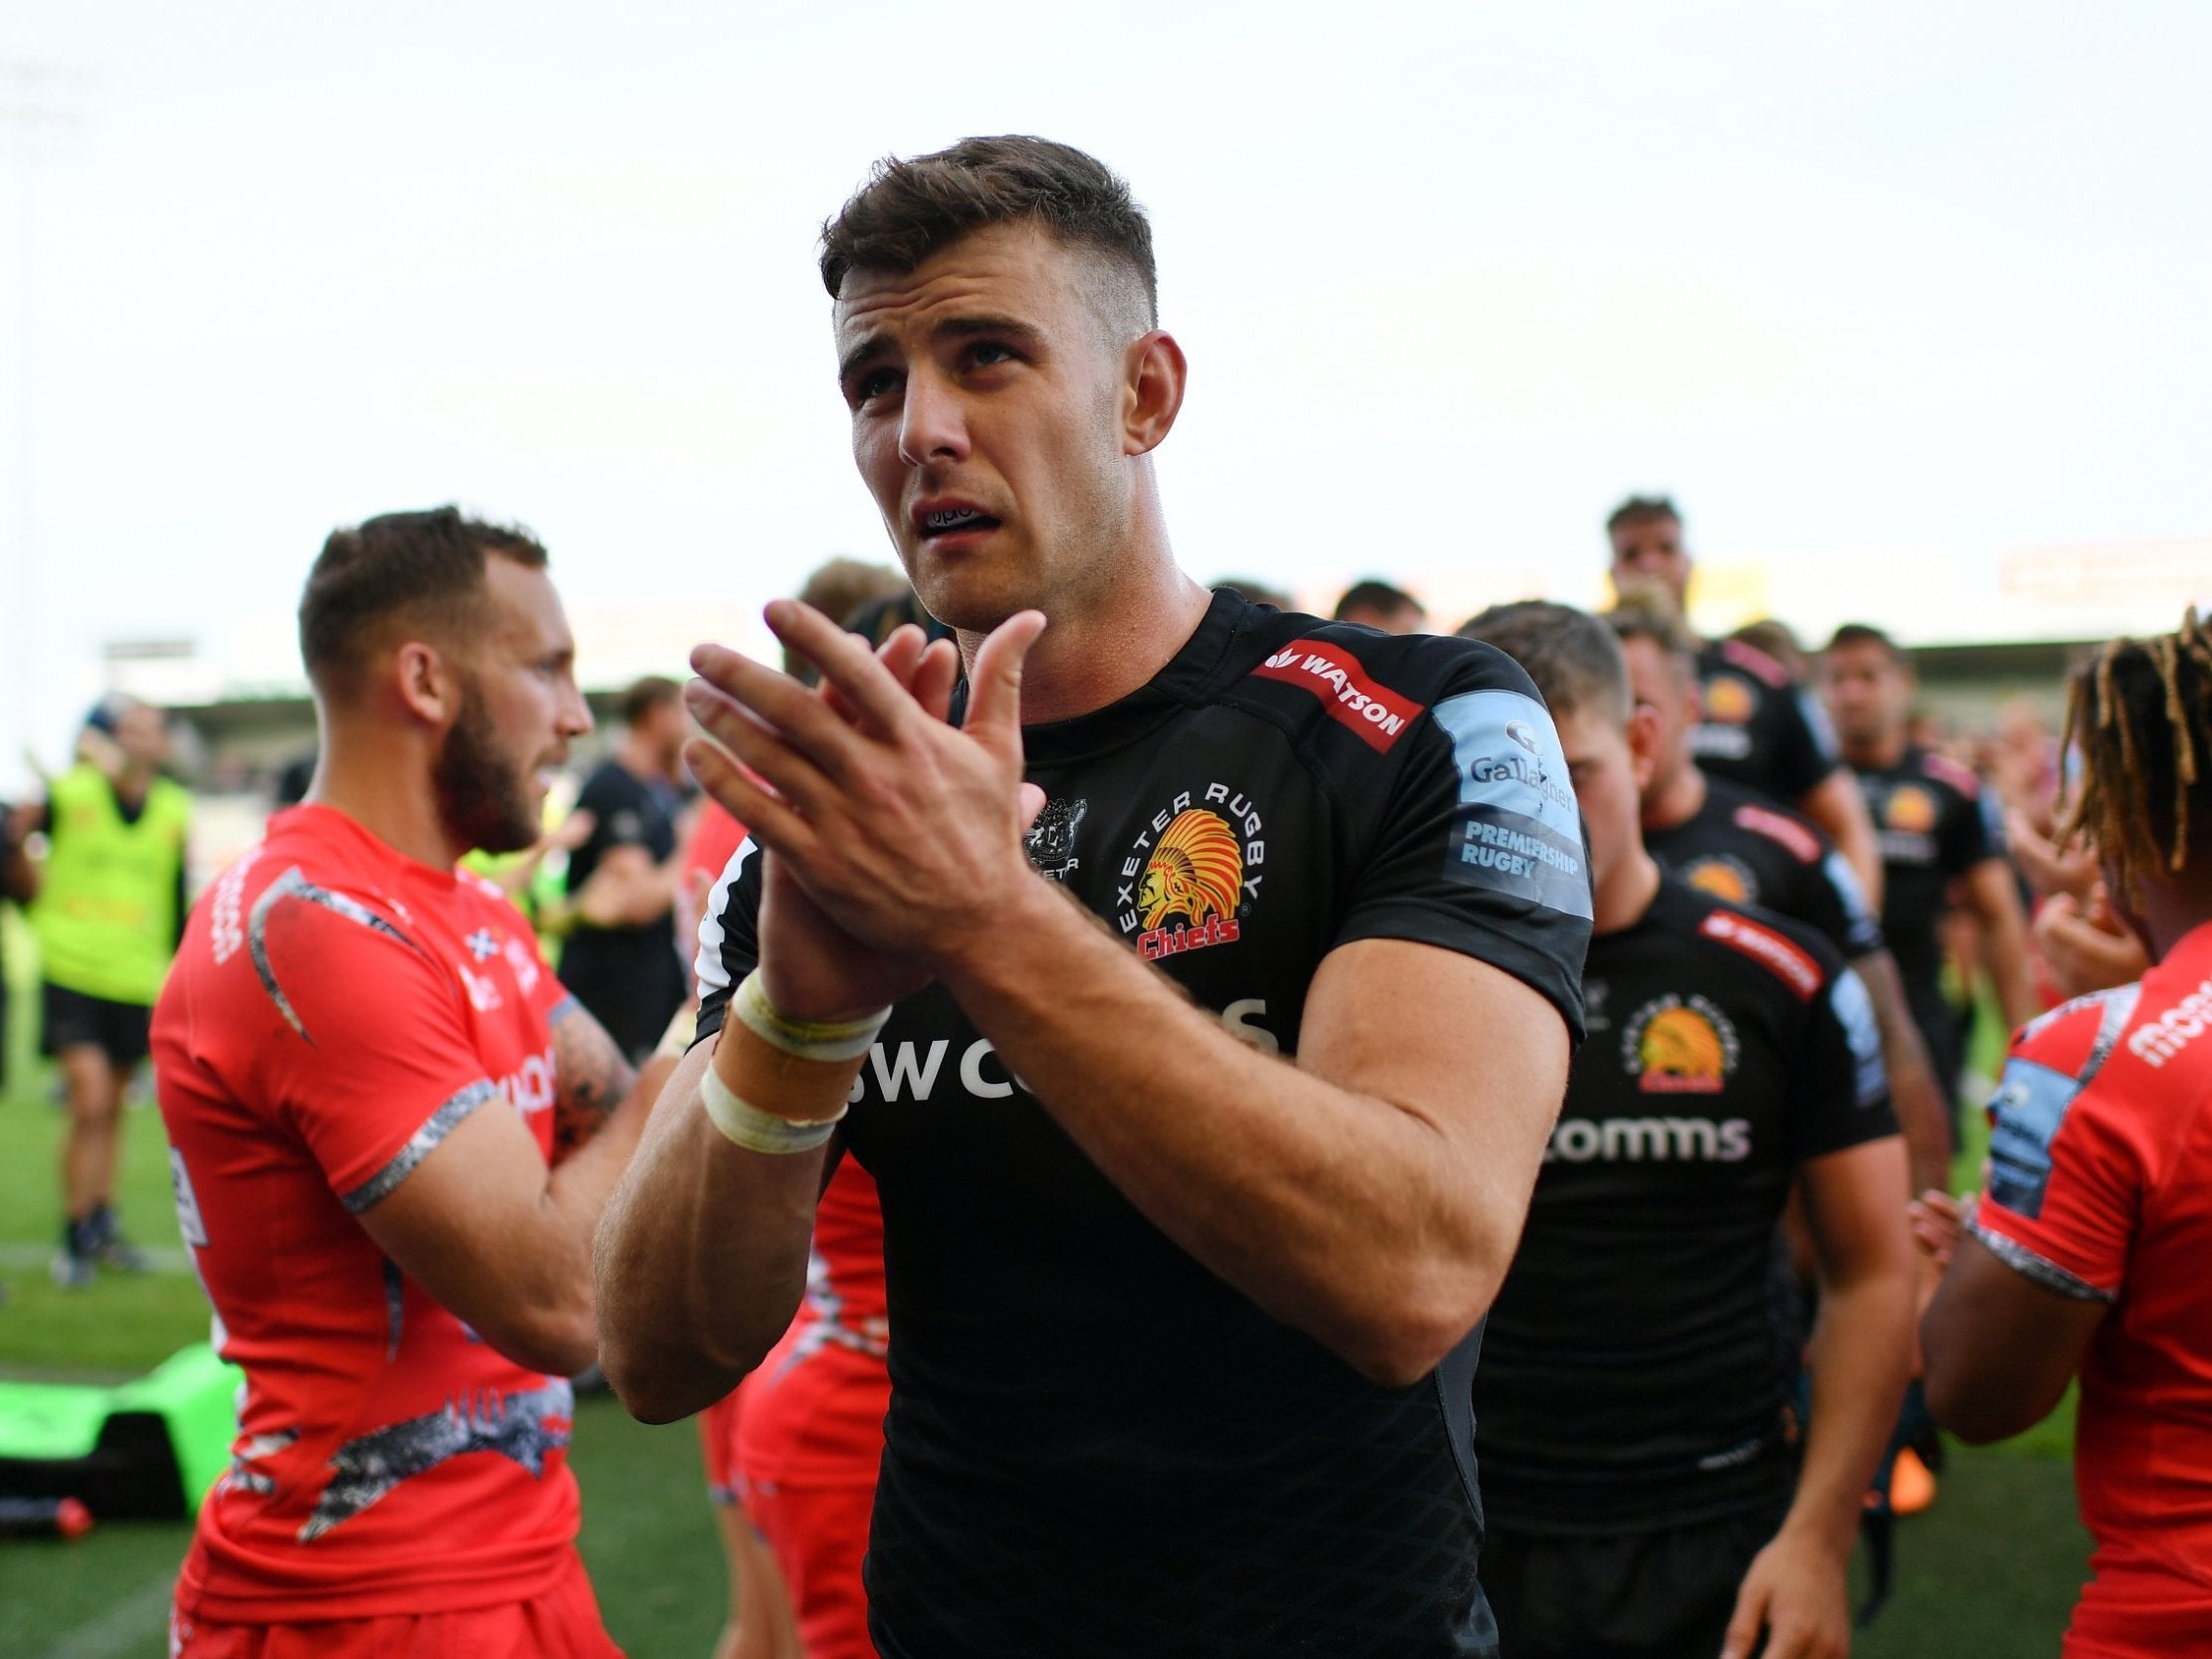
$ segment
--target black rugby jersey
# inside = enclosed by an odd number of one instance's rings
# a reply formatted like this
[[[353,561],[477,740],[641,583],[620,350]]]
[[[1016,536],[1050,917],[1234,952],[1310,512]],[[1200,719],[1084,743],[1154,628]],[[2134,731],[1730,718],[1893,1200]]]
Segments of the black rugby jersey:
[[[1837,768],[1839,757],[1823,711],[1773,658],[1740,640],[1709,641],[1698,653],[1697,670],[1702,699],[1701,717],[1690,737],[1691,750],[1701,768],[1782,803],[1796,802]]]
[[[1896,1132],[1871,1004],[1863,985],[1817,933],[1771,915],[1747,913],[1663,877],[1652,908],[1636,926],[1592,939],[1585,977],[1589,1038],[1577,1053],[1518,1254],[1489,1318],[1474,1395],[1486,1509],[1501,1533],[1601,1534],[1686,1525],[1760,1508],[1788,1489],[1793,1459],[1784,1439],[1784,1412],[1797,1361],[1789,1323],[1771,1291],[1777,1220],[1801,1163]]]
[[[843,1135],[882,1195],[893,1389],[866,1572],[875,1637],[885,1655],[1482,1655],[1495,1636],[1473,1572],[1481,1535],[1469,1393],[1479,1330],[1416,1387],[1381,1387],[1215,1277],[1141,1215],[1037,1105],[939,986],[898,1004],[861,1072]],[[1489,960],[1543,992],[1579,1034],[1590,895],[1579,819],[1552,724],[1522,671],[1494,649],[1442,636],[1393,636],[1264,609],[1223,591],[1180,654],[1144,689],[1090,716],[1024,728],[1028,775],[1048,796],[1030,839],[1030,860],[1250,1044],[1291,1054],[1311,976],[1329,949],[1364,936],[1423,940]],[[725,987],[753,966],[760,860],[744,849],[701,937]],[[718,1026],[728,990],[709,989],[701,1026]]]
[[[1897,965],[1909,1007],[1948,1090],[1954,1086],[1963,1044],[1941,988],[1942,946],[1939,933],[1950,883],[1982,862],[2003,855],[2002,832],[1974,773],[1968,768],[1914,744],[1889,768],[1855,768],[1875,825],[1884,873],[1882,928]]]
[[[1694,888],[1731,903],[1765,909],[1815,928],[1850,960],[1883,948],[1882,934],[1856,874],[1820,829],[1804,818],[1727,779],[1708,777],[1705,797],[1698,811],[1683,822],[1663,829],[1645,828],[1645,844],[1661,866]]]

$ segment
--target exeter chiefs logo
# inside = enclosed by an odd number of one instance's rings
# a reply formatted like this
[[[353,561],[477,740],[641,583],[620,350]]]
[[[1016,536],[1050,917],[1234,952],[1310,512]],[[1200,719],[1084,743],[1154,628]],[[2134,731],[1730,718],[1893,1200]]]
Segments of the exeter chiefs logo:
[[[1683,869],[1682,878],[1687,884],[1705,893],[1734,904],[1757,903],[1757,885],[1749,869],[1739,861],[1725,855],[1712,855],[1695,861]]]
[[[1928,792],[1914,785],[1896,787],[1889,795],[1883,815],[1887,828],[1908,832],[1924,833],[1934,829],[1937,817],[1935,801]]]
[[[1731,677],[1716,677],[1703,686],[1703,715],[1710,721],[1732,725],[1742,725],[1749,721],[1755,712],[1755,703],[1752,693],[1742,682]]]
[[[1740,1046],[1734,1028],[1719,1008],[1701,995],[1683,999],[1670,993],[1641,1007],[1629,1022],[1623,1038],[1623,1060],[1644,1093],[1719,1093],[1736,1062]]]
[[[1199,807],[1183,811],[1171,823],[1148,862],[1137,896],[1146,930],[1159,929],[1170,916],[1180,916],[1196,927],[1215,919],[1232,919],[1241,881],[1241,861],[1234,836],[1217,814]]]
[[[1256,893],[1260,878],[1246,871],[1265,859],[1260,820],[1247,798],[1215,783],[1205,791],[1206,805],[1196,805],[1190,792],[1179,794],[1167,808],[1153,817],[1122,867],[1117,896],[1122,933],[1135,934],[1140,954],[1149,959],[1237,940],[1241,932],[1239,913],[1248,895]]]

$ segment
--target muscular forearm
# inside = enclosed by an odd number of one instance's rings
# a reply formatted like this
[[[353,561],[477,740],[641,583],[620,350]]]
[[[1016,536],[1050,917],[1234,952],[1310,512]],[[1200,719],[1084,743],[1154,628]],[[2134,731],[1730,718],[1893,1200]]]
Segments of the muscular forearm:
[[[1311,1012],[1326,1000],[1327,964],[1308,1004],[1307,1052],[1296,1066],[1235,1037],[1047,885],[1036,880],[993,937],[995,947],[942,967],[945,982],[999,1055],[1112,1182],[1184,1249],[1280,1320],[1305,1331],[1377,1380],[1410,1381],[1425,1373],[1487,1308],[1513,1251],[1541,1152],[1542,1129],[1532,1124],[1524,1146],[1481,1143],[1509,1114],[1469,1110],[1451,1127],[1411,1105],[1339,1086],[1316,1055],[1335,1048],[1346,1070],[1375,1075],[1345,1057],[1346,1038],[1316,1043]],[[1567,1047],[1563,1023],[1537,1016],[1454,1072],[1455,1091],[1541,1096],[1545,1126],[1563,1088]],[[1438,973],[1488,970],[1438,950]],[[1390,1040],[1381,1010],[1369,1010],[1370,1042]]]
[[[1912,1020],[1892,957],[1883,950],[1855,959],[1852,965],[1867,986],[1876,1013],[1892,1102],[1906,1145],[1911,1195],[1933,1188],[1946,1191],[1953,1148],[1948,1095],[1936,1076],[1920,1032]]]
[[[651,1422],[675,1420],[720,1399],[759,1361],[786,1328],[804,1289],[808,1244],[825,1162],[821,1150],[768,1157],[736,1146],[716,1130],[700,1102],[700,1082],[717,1044],[695,1048],[670,1078],[643,1143],[605,1210],[594,1254],[600,1313],[601,1361],[609,1381],[634,1415]]]
[[[1868,1274],[1847,1283],[1825,1285],[1811,1350],[1812,1395],[1804,1457],[1796,1495],[1784,1528],[1805,1530],[1848,1557],[1866,1495],[1893,1429],[1909,1369],[1913,1288],[1909,1259],[1901,1256],[1894,1270]]]

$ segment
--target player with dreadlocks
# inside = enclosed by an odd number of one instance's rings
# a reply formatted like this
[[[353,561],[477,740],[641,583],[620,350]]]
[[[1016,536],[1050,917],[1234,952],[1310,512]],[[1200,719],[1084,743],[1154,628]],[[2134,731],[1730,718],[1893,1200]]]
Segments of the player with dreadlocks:
[[[2212,1230],[2212,639],[2192,609],[2178,632],[2145,641],[2117,639],[2074,676],[2067,736],[2080,752],[2084,782],[2061,841],[2087,840],[2099,855],[2114,905],[2146,944],[2152,966],[2139,983],[2074,1000],[2032,1023],[2017,1037],[1991,1112],[1989,1187],[1969,1217],[1923,1325],[1927,1401],[1941,1423],[1971,1442],[2022,1432],[2053,1409],[2077,1372],[2081,1381],[2076,1467],[2082,1513],[2094,1539],[2093,1572],[2062,1650],[2071,1659],[2204,1652],[2212,1645],[2212,1279],[2203,1270]],[[1945,1230],[1931,1214],[1922,1239],[1940,1254]]]

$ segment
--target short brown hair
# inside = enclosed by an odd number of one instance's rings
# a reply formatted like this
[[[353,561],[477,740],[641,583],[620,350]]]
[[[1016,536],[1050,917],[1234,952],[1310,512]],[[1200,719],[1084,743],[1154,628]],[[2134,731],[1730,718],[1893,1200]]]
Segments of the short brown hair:
[[[1904,655],[1889,635],[1880,628],[1868,624],[1847,621],[1836,629],[1824,650],[1829,651],[1863,645],[1877,646],[1894,667],[1906,667]]]
[[[458,638],[483,620],[486,560],[495,554],[537,570],[548,565],[547,550],[525,530],[467,518],[455,507],[387,514],[331,532],[311,570],[297,612],[303,664],[314,687],[327,694],[347,692],[379,634],[395,626],[415,628],[440,639]]]
[[[674,702],[680,697],[681,689],[676,681],[660,675],[646,675],[633,682],[622,694],[617,705],[617,714],[622,726],[634,727],[656,709]]]
[[[1647,640],[1659,648],[1684,679],[1695,679],[1699,644],[1661,589],[1656,593],[1647,585],[1639,585],[1603,616],[1618,641]]]
[[[854,270],[907,274],[959,239],[993,225],[1028,222],[1046,229],[1061,245],[1095,251],[1133,280],[1141,296],[1145,327],[1158,325],[1157,277],[1149,222],[1125,181],[1085,151],[1036,136],[970,137],[942,151],[911,158],[886,157],[875,164],[866,182],[822,228],[818,268],[830,297],[838,298],[846,276]]]
[[[1459,627],[1458,636],[1484,641],[1511,656],[1529,676],[1554,716],[1585,709],[1625,725],[1634,705],[1625,659],[1612,629],[1596,617],[1559,603],[1531,600],[1492,606]]]
[[[1632,495],[1621,503],[1606,519],[1606,527],[1609,534],[1624,524],[1642,522],[1662,518],[1681,524],[1681,516],[1668,496],[1644,497]]]

